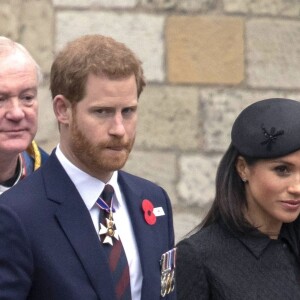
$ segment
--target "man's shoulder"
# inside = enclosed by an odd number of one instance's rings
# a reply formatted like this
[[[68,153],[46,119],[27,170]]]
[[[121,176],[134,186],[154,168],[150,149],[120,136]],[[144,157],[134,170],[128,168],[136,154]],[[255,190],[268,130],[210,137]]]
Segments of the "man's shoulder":
[[[40,152],[41,158],[41,164],[43,165],[46,161],[48,159],[49,155],[43,148],[39,147],[38,148]]]
[[[20,199],[23,199],[22,202],[30,201],[27,199],[32,199],[36,198],[38,194],[40,194],[41,188],[42,190],[44,186],[42,177],[39,168],[38,170],[34,172],[28,176],[25,177],[21,180],[15,185],[5,192],[0,196],[0,203],[6,203],[8,204],[16,202],[21,202]]]
[[[49,156],[49,154],[43,149],[37,145],[35,141],[33,141],[29,147],[24,151],[21,154],[22,157],[25,170],[25,176],[27,176],[34,172],[36,170],[46,162]]]
[[[214,248],[211,246],[215,246],[218,244],[223,240],[226,239],[227,234],[225,234],[224,230],[217,221],[203,228],[197,230],[190,235],[190,236],[183,240],[183,241],[188,243],[192,245],[196,248]]]
[[[144,186],[146,186],[145,185],[153,188],[157,188],[161,189],[161,187],[156,183],[148,179],[132,174],[122,170],[120,171],[119,172],[119,178],[121,181],[125,181],[129,184],[140,184]]]

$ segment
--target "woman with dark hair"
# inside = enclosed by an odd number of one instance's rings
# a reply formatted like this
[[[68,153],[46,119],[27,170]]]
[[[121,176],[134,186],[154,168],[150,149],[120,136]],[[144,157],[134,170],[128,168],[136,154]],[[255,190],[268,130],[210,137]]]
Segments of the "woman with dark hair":
[[[176,276],[178,300],[220,300],[268,300],[300,300],[300,146],[300,102],[288,99],[273,98],[256,102],[242,111],[233,124],[231,135],[231,143],[219,165],[216,178],[216,194],[211,209],[198,227],[193,230],[192,234],[177,245],[177,270]]]

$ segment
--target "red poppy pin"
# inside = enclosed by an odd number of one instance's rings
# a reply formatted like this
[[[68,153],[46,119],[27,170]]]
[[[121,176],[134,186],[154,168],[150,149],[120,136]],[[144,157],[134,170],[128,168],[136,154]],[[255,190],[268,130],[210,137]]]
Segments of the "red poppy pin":
[[[154,210],[154,207],[151,201],[147,199],[144,199],[142,203],[142,208],[144,212],[144,217],[146,222],[150,225],[154,225],[156,222],[156,217],[153,210]]]

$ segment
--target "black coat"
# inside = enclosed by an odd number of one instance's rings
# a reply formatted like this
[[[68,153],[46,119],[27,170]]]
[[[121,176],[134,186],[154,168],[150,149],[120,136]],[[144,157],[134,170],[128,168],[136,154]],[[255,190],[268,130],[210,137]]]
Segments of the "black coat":
[[[278,240],[272,240],[268,237],[258,233],[252,236],[238,234],[228,230],[224,224],[220,222],[202,229],[195,234],[179,243],[177,250],[177,292],[178,300],[259,300],[300,300],[300,275],[299,254],[300,226],[296,222],[283,226]]]

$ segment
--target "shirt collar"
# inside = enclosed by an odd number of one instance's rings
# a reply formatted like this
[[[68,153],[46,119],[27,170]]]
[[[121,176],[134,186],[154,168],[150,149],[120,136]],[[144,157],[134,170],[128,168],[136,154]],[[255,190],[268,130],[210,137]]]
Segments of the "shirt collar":
[[[96,201],[104,188],[105,183],[94,177],[88,174],[77,167],[65,156],[61,150],[58,144],[55,154],[78,191],[84,202],[88,210],[89,210],[94,206]],[[118,179],[118,173],[119,172],[115,171],[110,179],[107,183],[112,185],[115,191],[114,203],[114,207],[117,208],[120,206],[120,202],[118,201],[120,198],[120,190],[117,179]]]

